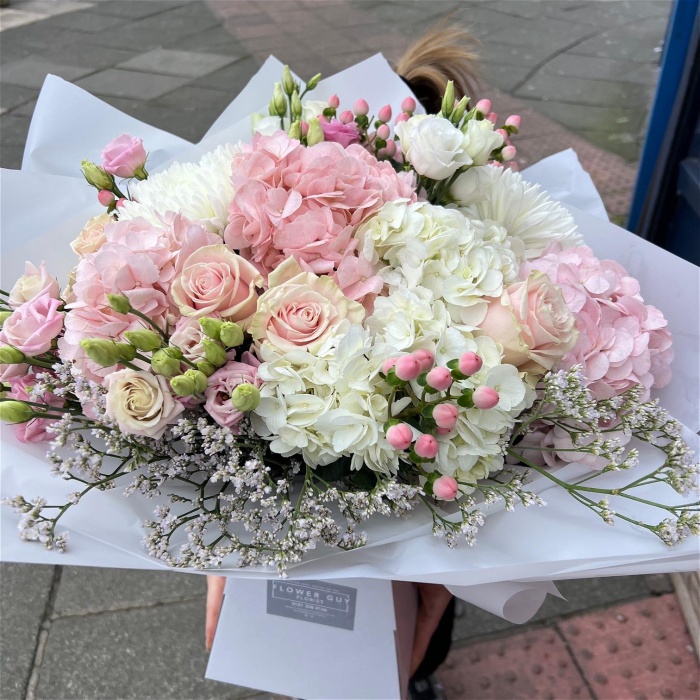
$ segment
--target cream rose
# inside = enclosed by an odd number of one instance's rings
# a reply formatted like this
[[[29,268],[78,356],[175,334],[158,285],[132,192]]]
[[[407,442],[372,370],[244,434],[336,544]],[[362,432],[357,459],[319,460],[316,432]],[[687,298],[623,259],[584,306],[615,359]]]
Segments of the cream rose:
[[[60,289],[58,281],[53,277],[49,275],[43,261],[38,268],[28,261],[25,264],[25,274],[19,278],[9,293],[9,304],[12,308],[16,308],[27,302],[31,301],[47,292],[52,299],[60,299]]]
[[[253,265],[232,251],[225,244],[215,244],[199,248],[185,260],[181,273],[174,281],[171,288],[171,295],[183,315],[196,318],[213,315],[245,325],[256,310],[258,296],[257,287],[263,287],[263,277]]]
[[[112,217],[105,213],[98,216],[90,218],[80,233],[70,244],[74,252],[81,257],[83,257],[88,254],[97,252],[106,241],[105,231],[104,230],[106,225],[113,222]]]
[[[294,258],[290,258],[269,275],[269,289],[259,298],[257,311],[251,322],[248,330],[257,344],[266,343],[283,353],[301,349],[315,354],[326,340],[345,319],[357,324],[362,322],[365,312],[361,304],[348,299],[330,277],[325,276],[319,277],[310,272],[303,272]]]
[[[166,378],[148,372],[125,369],[108,375],[105,380],[105,385],[108,389],[106,399],[106,412],[108,417],[117,422],[119,428],[122,432],[156,439],[161,437],[169,424],[171,424],[184,409],[183,405],[172,397]]]
[[[575,320],[565,301],[560,287],[552,283],[546,274],[535,271],[524,281],[509,285],[500,297],[490,298],[486,317],[480,325],[480,332],[490,337],[503,347],[504,355],[503,362],[514,365],[523,371],[538,375],[553,368],[576,343],[578,333],[575,328]]]

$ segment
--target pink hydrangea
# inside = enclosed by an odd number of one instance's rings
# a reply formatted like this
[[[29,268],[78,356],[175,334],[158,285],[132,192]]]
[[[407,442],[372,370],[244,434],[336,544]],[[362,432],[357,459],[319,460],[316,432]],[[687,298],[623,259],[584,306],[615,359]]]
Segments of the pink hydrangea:
[[[224,235],[226,243],[255,265],[265,277],[285,259],[293,256],[303,269],[322,275],[330,275],[350,298],[363,301],[380,291],[382,284],[372,265],[361,257],[353,235],[355,228],[387,202],[400,198],[415,200],[412,174],[396,173],[389,163],[379,161],[357,143],[347,146],[328,141],[306,148],[281,131],[271,136],[256,135],[252,143],[234,158],[232,182],[237,192],[229,207],[229,222]]]
[[[61,407],[65,404],[64,399],[48,392],[44,393],[43,398],[30,397],[28,391],[36,382],[36,377],[32,374],[27,374],[20,378],[14,378],[10,380],[10,390],[7,396],[12,399],[44,403],[50,406]],[[54,435],[46,429],[55,422],[55,419],[36,418],[24,423],[13,425],[16,438],[23,443],[34,443],[53,439]]]

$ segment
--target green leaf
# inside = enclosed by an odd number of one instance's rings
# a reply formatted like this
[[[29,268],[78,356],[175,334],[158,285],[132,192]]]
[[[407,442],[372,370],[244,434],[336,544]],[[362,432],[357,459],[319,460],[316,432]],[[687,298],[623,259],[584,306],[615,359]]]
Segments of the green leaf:
[[[349,457],[341,457],[340,459],[327,465],[318,466],[312,471],[322,479],[329,482],[338,481],[342,480],[351,475],[351,461]]]

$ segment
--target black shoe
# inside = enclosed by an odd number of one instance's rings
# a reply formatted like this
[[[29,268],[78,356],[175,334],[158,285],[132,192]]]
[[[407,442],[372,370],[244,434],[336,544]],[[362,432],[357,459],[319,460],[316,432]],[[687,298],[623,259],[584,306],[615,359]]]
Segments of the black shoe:
[[[439,680],[436,674],[432,674],[424,678],[416,679],[411,679],[409,683],[409,696],[411,700],[447,700],[444,689]]]

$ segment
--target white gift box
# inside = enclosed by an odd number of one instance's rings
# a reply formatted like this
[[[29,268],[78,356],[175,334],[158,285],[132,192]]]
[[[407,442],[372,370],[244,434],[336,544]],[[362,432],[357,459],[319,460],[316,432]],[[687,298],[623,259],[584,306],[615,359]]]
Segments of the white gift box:
[[[414,584],[375,579],[335,579],[331,581],[300,580],[253,580],[229,579],[206,674],[207,678],[270,692],[301,697],[310,700],[317,698],[389,699],[406,697],[406,692],[417,609],[417,594]]]

